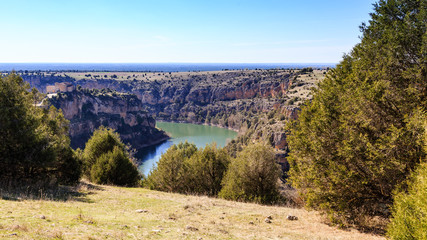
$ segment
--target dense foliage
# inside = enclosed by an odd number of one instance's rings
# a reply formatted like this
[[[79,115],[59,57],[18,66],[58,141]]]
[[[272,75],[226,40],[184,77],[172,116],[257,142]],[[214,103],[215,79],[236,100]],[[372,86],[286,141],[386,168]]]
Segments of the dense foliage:
[[[213,145],[206,145],[204,149],[200,149],[196,152],[188,159],[187,163],[188,175],[189,179],[188,185],[190,193],[191,192],[200,194],[204,194],[212,196],[217,196],[221,188],[221,182],[228,166],[230,160],[227,152],[223,149],[218,149],[214,143]]]
[[[412,181],[409,186],[409,192],[407,193],[402,192],[396,195],[393,207],[393,217],[388,230],[388,234],[391,239],[427,239],[427,163],[422,163],[415,173]]]
[[[361,28],[363,35],[360,43],[330,72],[314,93],[312,101],[302,108],[298,121],[290,126],[291,134],[289,138],[291,171],[290,178],[293,185],[299,190],[309,206],[325,210],[335,219],[359,223],[362,216],[388,215],[387,207],[392,203],[393,191],[397,186],[405,188],[404,182],[408,175],[424,157],[426,153],[423,149],[423,123],[425,118],[427,89],[426,68],[427,39],[426,30],[426,1],[418,0],[381,0],[375,5],[375,10],[368,25],[363,24]]]
[[[48,109],[36,107],[41,99],[40,95],[35,89],[29,90],[29,84],[23,81],[22,78],[13,73],[5,77],[0,77],[0,179],[2,184],[31,184],[38,183],[43,184],[56,182],[62,184],[71,184],[77,182],[80,176],[80,164],[70,146],[70,141],[68,137],[68,121],[63,117],[62,112],[52,107]]]
[[[149,175],[144,181],[144,185],[149,188],[164,191],[207,195],[212,196],[219,196],[228,199],[243,201],[249,201],[263,203],[272,203],[279,200],[277,182],[281,173],[279,166],[275,162],[275,157],[274,153],[270,147],[262,144],[252,145],[246,148],[234,159],[230,159],[229,154],[223,149],[219,149],[214,145],[207,145],[203,148],[197,149],[196,145],[185,142],[170,147],[161,157],[155,168],[151,171]]]
[[[274,153],[270,147],[262,144],[256,144],[254,145],[250,145],[243,149],[243,151],[238,154],[236,158],[232,160],[223,181],[223,187],[219,195],[221,197],[227,199],[241,201],[251,201],[261,203],[271,203],[277,201],[279,196],[277,182],[281,174],[280,167],[276,164]]]
[[[199,149],[193,144],[186,142],[172,146],[164,153],[154,169],[150,173],[145,181],[145,185],[150,188],[164,191],[185,193],[202,194],[213,196],[217,195],[221,188],[221,182],[229,161],[229,157],[223,149],[217,149],[215,145],[206,145],[205,148]]]
[[[139,184],[141,177],[135,164],[132,160],[126,147],[121,140],[119,135],[111,129],[101,126],[99,129],[95,130],[92,136],[88,141],[82,155],[84,166],[84,174],[91,181],[100,184],[108,184],[124,186],[135,186]]]
[[[397,192],[395,196],[393,208],[393,216],[388,227],[388,236],[392,239],[427,239],[427,163],[426,158],[423,163],[421,163],[417,170],[413,172],[409,182],[408,191]],[[427,131],[425,133],[425,151],[427,151]],[[425,122],[425,129],[427,130],[427,119]]]

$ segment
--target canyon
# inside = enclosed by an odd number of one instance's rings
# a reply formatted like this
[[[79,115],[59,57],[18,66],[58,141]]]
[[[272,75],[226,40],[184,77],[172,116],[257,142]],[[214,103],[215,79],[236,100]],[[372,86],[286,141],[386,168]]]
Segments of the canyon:
[[[125,104],[121,109],[119,104],[112,101],[78,100],[73,98],[72,102],[63,101],[54,105],[62,109],[71,123],[72,135],[86,137],[84,133],[86,128],[91,129],[107,120],[107,112],[113,120],[109,126],[119,129],[118,123],[122,117],[126,125],[132,126],[138,117],[144,119],[144,126],[154,126],[154,119],[167,121],[214,125],[239,131],[239,137],[230,144],[229,151],[236,152],[249,142],[264,141],[283,153],[288,152],[286,139],[285,126],[286,122],[296,118],[301,104],[310,97],[310,89],[316,86],[317,82],[324,77],[326,69],[308,69],[231,70],[204,72],[35,72],[19,73],[27,81],[42,92],[46,92],[46,87],[59,82],[68,82],[80,89],[106,89],[102,91],[115,91],[130,94],[134,97],[127,99],[129,105]],[[88,116],[95,112],[98,120],[90,124],[79,122],[83,115]],[[135,136],[131,135],[132,128],[128,128],[124,137],[130,139]],[[124,112],[128,112],[129,116],[121,116]],[[60,93],[66,95],[74,93]],[[142,145],[147,144],[144,140]]]

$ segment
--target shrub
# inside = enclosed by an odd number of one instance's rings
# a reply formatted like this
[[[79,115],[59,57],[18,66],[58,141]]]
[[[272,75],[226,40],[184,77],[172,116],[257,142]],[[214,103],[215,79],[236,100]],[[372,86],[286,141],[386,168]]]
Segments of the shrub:
[[[149,175],[144,181],[144,185],[149,188],[163,191],[198,194],[204,194],[214,196],[220,191],[222,178],[227,167],[229,160],[225,150],[216,148],[216,145],[208,145],[203,149],[199,149],[193,144],[186,142],[170,147],[161,157],[155,168],[151,171]]]
[[[101,126],[100,128],[94,131],[91,137],[87,142],[84,150],[82,156],[84,160],[84,165],[85,175],[88,176],[90,175],[90,168],[95,164],[97,159],[102,155],[109,152],[113,151],[114,147],[116,146],[124,150],[125,150],[125,146],[122,142],[118,133],[114,132],[112,129]]]
[[[188,179],[187,191],[191,193],[204,194],[212,196],[216,196],[221,189],[221,183],[226,171],[229,161],[229,157],[227,153],[224,149],[217,149],[216,144],[206,145],[204,149],[200,149],[194,154],[186,161],[185,161]]]
[[[95,130],[92,136],[88,141],[82,155],[84,162],[85,176],[91,181],[100,184],[110,184],[124,186],[136,186],[140,181],[141,177],[135,164],[131,158],[129,153],[126,147],[121,140],[119,134],[115,132],[112,129],[101,126],[99,129]]]
[[[97,158],[96,163],[92,167],[90,173],[90,179],[94,182],[100,184],[109,184],[123,186],[136,186],[141,179],[140,175],[137,168],[125,153],[124,151],[115,145],[113,150],[103,154]]]
[[[185,186],[186,179],[184,161],[189,158],[197,151],[197,147],[193,144],[187,142],[183,143],[180,143],[176,145],[173,145],[162,155],[155,168],[153,168],[148,176],[144,181],[144,186],[149,188],[163,191],[174,192],[185,192],[186,189]]]
[[[279,198],[278,187],[277,182],[281,174],[279,166],[275,161],[275,155],[271,148],[265,145],[259,144],[250,145],[243,149],[243,151],[238,154],[237,158],[232,160],[227,171],[222,183],[223,187],[219,194],[220,197],[227,199],[239,201],[251,201],[259,203],[268,204],[276,202]]]

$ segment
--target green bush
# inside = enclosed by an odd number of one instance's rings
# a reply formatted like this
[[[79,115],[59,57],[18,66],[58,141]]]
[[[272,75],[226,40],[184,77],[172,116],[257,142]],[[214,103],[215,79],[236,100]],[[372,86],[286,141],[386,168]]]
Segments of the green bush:
[[[92,167],[90,173],[90,179],[94,182],[100,184],[107,184],[123,186],[135,186],[140,182],[141,177],[136,167],[122,149],[115,145],[113,150],[103,154],[97,158],[96,163]]]
[[[203,194],[211,196],[216,196],[221,189],[221,183],[226,171],[229,161],[229,157],[227,153],[224,149],[218,149],[214,143],[213,145],[206,145],[204,149],[200,149],[188,159],[185,163],[187,172],[185,173],[188,177],[187,186],[187,191],[191,193],[199,194]]]
[[[183,193],[187,191],[188,177],[186,174],[186,168],[184,162],[188,159],[197,151],[197,147],[193,144],[187,142],[183,143],[180,143],[176,145],[172,145],[161,157],[156,166],[156,167],[151,170],[150,173],[144,181],[144,186],[149,187],[147,188],[158,190],[170,192],[179,192]]]
[[[244,150],[237,155],[237,158],[232,160],[227,171],[222,183],[223,187],[219,194],[220,197],[227,199],[239,201],[249,201],[266,204],[275,203],[279,198],[278,187],[277,183],[281,173],[280,168],[275,161],[275,156],[273,150],[268,146],[260,144],[256,144],[254,145],[250,145],[243,149]]]
[[[217,149],[216,144],[208,145],[204,148],[199,149],[193,144],[186,142],[170,147],[161,157],[155,168],[151,171],[149,175],[144,181],[144,185],[149,188],[164,191],[207,195],[216,196],[221,188],[221,183],[229,161],[229,157],[224,149]]]
[[[126,146],[122,142],[118,133],[114,132],[112,129],[101,126],[100,128],[94,131],[90,139],[86,142],[85,148],[82,154],[82,157],[84,161],[84,165],[85,175],[89,177],[91,168],[96,162],[97,158],[106,153],[113,151],[114,147],[117,146],[124,150]]]
[[[124,186],[136,186],[140,182],[141,177],[135,164],[131,158],[126,147],[121,140],[119,134],[112,129],[101,126],[99,129],[95,130],[92,136],[88,141],[82,154],[84,165],[84,175],[91,181],[100,184],[110,184]]]

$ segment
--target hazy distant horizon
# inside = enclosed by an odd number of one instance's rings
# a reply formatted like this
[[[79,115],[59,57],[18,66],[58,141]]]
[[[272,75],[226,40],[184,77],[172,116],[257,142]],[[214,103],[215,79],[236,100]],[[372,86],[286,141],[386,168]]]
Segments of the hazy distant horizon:
[[[26,71],[24,70],[33,71],[82,71],[169,71],[173,72],[182,71],[216,71],[228,69],[230,70],[247,69],[266,69],[283,68],[287,69],[292,68],[302,68],[307,67],[320,68],[335,67],[336,63],[176,63],[170,62],[172,63],[0,63],[0,71]]]

